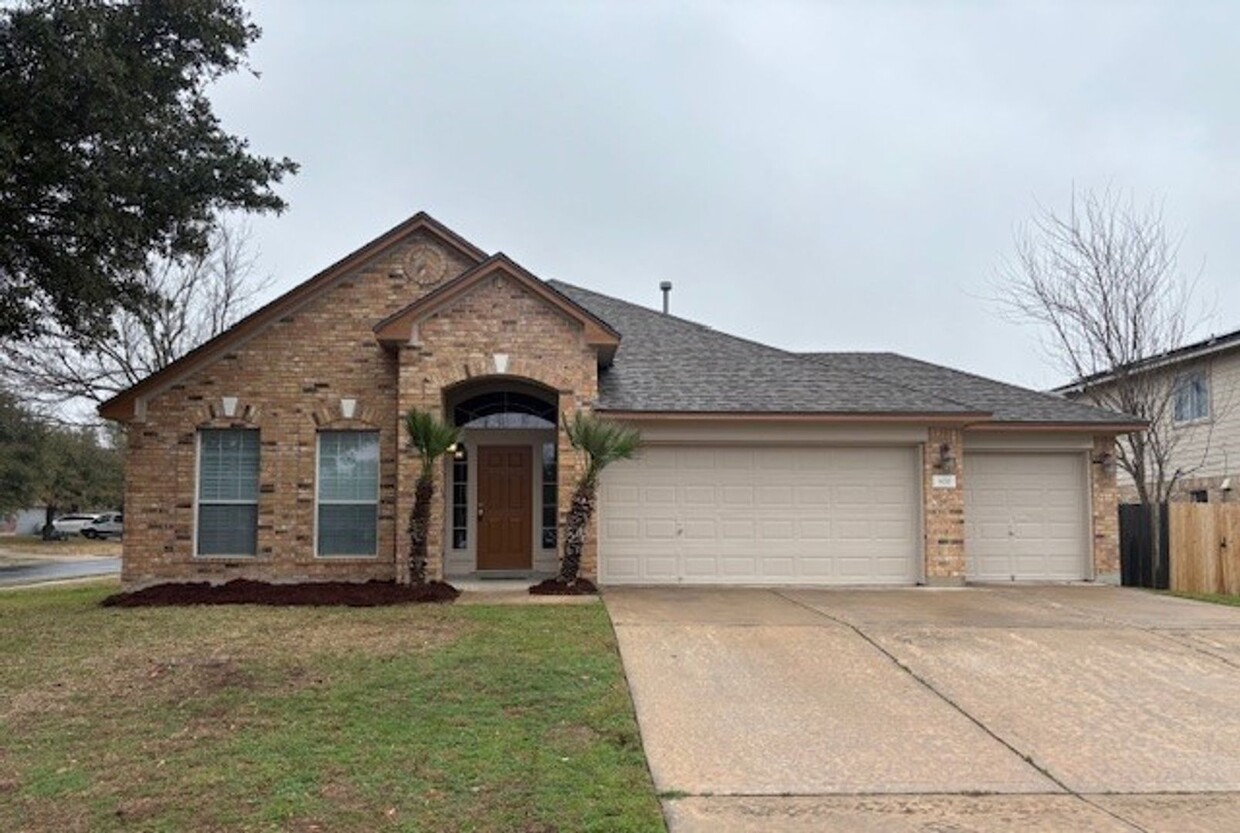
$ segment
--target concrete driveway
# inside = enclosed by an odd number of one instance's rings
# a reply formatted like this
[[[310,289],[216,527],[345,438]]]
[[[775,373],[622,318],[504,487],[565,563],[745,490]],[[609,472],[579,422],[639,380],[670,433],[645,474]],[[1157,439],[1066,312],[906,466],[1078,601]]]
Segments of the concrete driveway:
[[[610,589],[604,598],[616,628],[650,767],[673,831],[1170,831],[1240,831],[1240,610],[1106,586],[1048,586],[938,590]]]

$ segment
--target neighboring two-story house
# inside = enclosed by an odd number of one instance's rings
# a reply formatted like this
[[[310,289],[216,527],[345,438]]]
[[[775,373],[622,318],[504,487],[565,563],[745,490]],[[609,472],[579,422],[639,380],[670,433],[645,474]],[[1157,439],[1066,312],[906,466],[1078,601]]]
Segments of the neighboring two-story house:
[[[1163,426],[1168,442],[1167,480],[1174,480],[1170,499],[1203,502],[1240,500],[1240,434],[1240,329],[1178,348],[1145,360],[1137,372],[1152,382],[1153,390],[1166,390]],[[1102,373],[1074,381],[1053,391],[1068,398],[1094,403],[1109,402],[1116,379],[1113,373]],[[1118,474],[1122,501],[1136,501],[1136,490],[1131,478],[1121,470]]]

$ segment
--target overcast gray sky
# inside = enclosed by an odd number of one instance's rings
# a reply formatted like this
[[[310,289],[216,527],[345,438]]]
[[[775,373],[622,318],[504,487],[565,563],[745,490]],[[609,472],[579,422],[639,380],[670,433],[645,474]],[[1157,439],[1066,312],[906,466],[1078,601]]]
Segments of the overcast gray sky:
[[[673,311],[725,331],[795,350],[891,350],[1027,385],[1046,387],[1061,379],[1039,350],[1036,333],[1000,319],[984,296],[1017,227],[1037,206],[1064,207],[1072,189],[1110,186],[1164,201],[1169,224],[1184,234],[1180,260],[1216,313],[1201,334],[1240,327],[1240,141],[1240,3],[593,3],[252,2],[253,17],[265,32],[250,56],[261,77],[231,76],[215,87],[214,99],[227,127],[249,137],[257,152],[296,158],[303,170],[281,190],[292,206],[284,216],[251,221],[262,264],[283,292],[418,210],[427,211],[488,251],[504,251],[535,273],[656,306],[660,279],[674,281]]]

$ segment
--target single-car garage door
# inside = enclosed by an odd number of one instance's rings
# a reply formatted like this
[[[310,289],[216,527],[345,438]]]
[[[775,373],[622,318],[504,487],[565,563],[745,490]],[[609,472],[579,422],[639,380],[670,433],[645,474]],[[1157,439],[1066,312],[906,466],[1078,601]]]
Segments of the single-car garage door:
[[[965,465],[965,542],[967,573],[969,579],[988,581],[1078,580],[1086,577],[1088,531],[1086,473],[1083,453],[1004,453],[966,452]]]
[[[604,583],[769,584],[906,584],[918,580],[920,476],[914,447],[850,448],[800,448],[648,446],[636,460],[613,464],[603,475],[600,496],[600,577]]]

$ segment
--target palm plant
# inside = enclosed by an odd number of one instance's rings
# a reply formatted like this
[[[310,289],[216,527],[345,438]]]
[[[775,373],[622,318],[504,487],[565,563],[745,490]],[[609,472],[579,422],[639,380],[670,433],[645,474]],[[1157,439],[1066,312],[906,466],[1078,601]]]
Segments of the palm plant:
[[[415,408],[404,414],[404,425],[410,447],[418,453],[421,463],[419,474],[415,486],[415,497],[408,525],[410,540],[409,562],[411,582],[418,585],[426,583],[427,539],[430,523],[430,512],[434,494],[434,473],[436,463],[446,454],[452,450],[459,439],[460,432],[458,428],[442,421],[432,414]]]
[[[569,585],[577,580],[588,526],[596,509],[598,480],[604,468],[614,461],[633,458],[640,444],[640,434],[637,429],[578,411],[572,419],[564,418],[564,431],[574,449],[586,455],[586,467],[574,486],[566,522],[564,550],[558,581]]]

